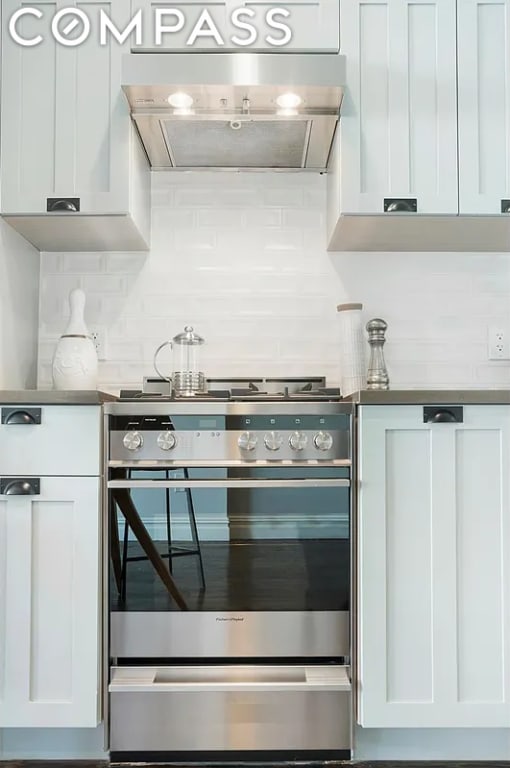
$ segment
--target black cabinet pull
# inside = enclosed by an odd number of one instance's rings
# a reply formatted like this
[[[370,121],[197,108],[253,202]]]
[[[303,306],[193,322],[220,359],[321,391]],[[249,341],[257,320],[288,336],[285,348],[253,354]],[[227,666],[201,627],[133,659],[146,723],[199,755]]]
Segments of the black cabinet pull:
[[[424,423],[463,423],[463,406],[455,406],[451,407],[423,407],[423,419]]]
[[[502,199],[501,202],[501,213],[506,214],[510,214],[510,199]]]
[[[384,212],[394,213],[395,212],[400,212],[417,213],[417,198],[384,198]]]
[[[80,212],[80,198],[47,198],[47,212]]]
[[[34,425],[41,424],[41,408],[25,409],[13,408],[15,409],[2,408],[1,413],[1,423],[8,425]]]
[[[17,495],[40,495],[40,479],[36,478],[2,478],[0,481],[0,495],[14,496]]]

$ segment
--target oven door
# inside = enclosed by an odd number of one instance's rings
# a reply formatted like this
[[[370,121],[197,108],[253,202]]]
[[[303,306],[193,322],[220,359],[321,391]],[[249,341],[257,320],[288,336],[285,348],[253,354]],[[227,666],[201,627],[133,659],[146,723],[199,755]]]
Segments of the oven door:
[[[109,479],[112,548],[120,541],[119,552],[112,551],[112,562],[121,562],[120,579],[110,578],[111,652],[112,658],[207,659],[336,659],[349,656],[350,549],[350,468],[346,466],[269,466],[266,462],[264,466],[154,468],[117,470]],[[170,590],[154,558],[147,557],[151,544],[168,568],[175,591]],[[139,526],[123,502],[128,495],[144,529]]]

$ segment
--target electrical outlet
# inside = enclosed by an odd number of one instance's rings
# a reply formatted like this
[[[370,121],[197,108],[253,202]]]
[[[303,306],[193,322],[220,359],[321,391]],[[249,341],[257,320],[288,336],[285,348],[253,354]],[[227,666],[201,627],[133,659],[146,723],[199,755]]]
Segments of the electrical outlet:
[[[89,326],[89,332],[95,346],[98,360],[103,361],[107,359],[107,352],[106,345],[107,341],[106,336],[106,330],[105,326],[98,325],[96,326]]]
[[[503,328],[495,326],[488,329],[488,359],[493,360],[510,360],[510,345],[509,341],[510,337],[510,333]]]

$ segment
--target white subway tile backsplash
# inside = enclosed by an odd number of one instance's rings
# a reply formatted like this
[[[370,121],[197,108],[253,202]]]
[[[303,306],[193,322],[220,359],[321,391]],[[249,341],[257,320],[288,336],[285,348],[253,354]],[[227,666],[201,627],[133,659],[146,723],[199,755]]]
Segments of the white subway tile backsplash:
[[[70,253],[62,255],[61,271],[66,273],[73,274],[100,273],[104,271],[106,263],[106,256],[101,253]]]
[[[136,342],[132,340],[126,341],[121,341],[113,340],[109,335],[107,348],[109,357],[115,360],[121,360],[126,362],[139,361],[142,359],[142,344]]]
[[[510,329],[510,258],[509,254],[367,253],[327,253],[324,219],[327,180],[322,175],[287,173],[153,173],[152,250],[147,254],[42,254],[41,267],[39,386],[51,386],[51,361],[55,343],[67,323],[69,290],[81,286],[87,294],[86,322],[105,325],[108,337],[108,360],[99,364],[100,385],[111,390],[139,386],[144,375],[153,375],[152,359],[155,348],[190,324],[207,340],[202,357],[205,373],[210,376],[289,375],[325,375],[332,385],[340,378],[339,320],[335,305],[348,301],[362,301],[364,322],[379,315],[389,322],[385,352],[392,387],[510,387],[510,362],[487,361],[487,329],[491,324]],[[171,351],[162,354],[162,367],[171,371]]]
[[[510,388],[510,362],[506,361],[495,361],[493,362],[476,365],[475,374],[476,372],[476,382],[479,387],[493,387],[496,385],[502,389]]]
[[[220,208],[215,208],[198,210],[197,223],[197,227],[224,227],[228,229],[238,229],[244,227],[246,220],[245,210],[226,207]]]
[[[176,229],[174,233],[174,241],[175,251],[185,253],[189,251],[204,250],[210,250],[215,249],[217,233],[214,228],[199,228],[195,229]],[[169,264],[170,268],[174,259],[179,258],[178,253],[173,253],[169,259]]]
[[[111,253],[106,256],[106,272],[110,274],[115,273],[128,273],[139,272],[144,266],[148,259],[148,255],[145,253]]]
[[[279,208],[265,208],[259,207],[246,210],[246,225],[251,228],[254,227],[277,227],[281,226],[282,212]]]
[[[324,225],[325,216],[324,211],[320,209],[300,208],[288,208],[283,211],[283,227],[312,228],[317,233]]]
[[[152,222],[157,232],[161,231],[165,237],[167,234],[167,228],[172,227],[183,229],[190,229],[194,227],[197,217],[196,211],[179,208],[170,208],[168,202],[160,207],[155,207],[153,202],[152,218]]]
[[[45,274],[52,273],[59,273],[61,270],[63,255],[60,253],[44,252],[46,253],[41,254],[41,262],[42,268]]]
[[[260,230],[261,246],[265,251],[291,251],[303,249],[303,232],[300,228],[288,229],[264,228]]]
[[[305,199],[303,186],[289,183],[288,187],[282,184],[280,187],[265,189],[262,196],[262,204],[266,206],[287,207],[291,208],[296,207],[303,206]]]
[[[122,277],[111,275],[101,274],[103,275],[83,275],[81,278],[81,286],[86,294],[119,294],[123,293],[123,289],[126,281]]]

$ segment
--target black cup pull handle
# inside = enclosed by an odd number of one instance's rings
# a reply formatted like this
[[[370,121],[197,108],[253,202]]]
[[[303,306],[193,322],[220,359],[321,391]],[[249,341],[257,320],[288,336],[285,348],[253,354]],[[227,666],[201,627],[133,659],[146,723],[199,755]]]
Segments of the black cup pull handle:
[[[2,478],[0,481],[0,495],[14,496],[25,495],[40,495],[40,479],[36,478]]]
[[[67,212],[71,213],[80,211],[80,198],[47,198],[47,212]]]
[[[417,213],[417,198],[384,198],[384,212],[394,213],[395,212]]]
[[[1,413],[1,423],[7,425],[36,425],[41,424],[41,408],[25,409],[21,409],[17,408],[13,409],[2,408]]]
[[[452,407],[424,407],[423,412],[423,419],[424,423],[434,424],[437,423],[463,423],[463,410],[462,406],[456,406]]]

